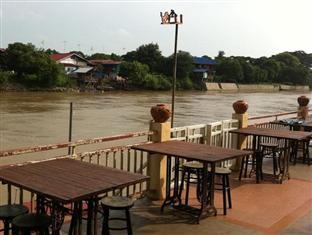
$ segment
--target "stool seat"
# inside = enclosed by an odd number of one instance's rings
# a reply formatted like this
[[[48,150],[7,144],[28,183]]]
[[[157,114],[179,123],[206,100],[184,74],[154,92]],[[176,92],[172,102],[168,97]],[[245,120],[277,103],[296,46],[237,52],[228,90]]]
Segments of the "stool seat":
[[[51,222],[51,218],[47,215],[43,214],[30,213],[32,214],[27,214],[18,216],[13,219],[12,223],[13,227],[17,227],[20,230],[29,230],[27,231],[40,230],[46,229],[50,226]]]
[[[121,209],[130,208],[134,205],[134,201],[131,199],[127,197],[113,196],[109,197],[106,197],[101,201],[103,206],[104,206],[115,209]]]
[[[215,170],[215,174],[220,175],[222,175],[227,174],[227,175],[231,174],[231,170],[227,168],[223,167],[216,167]],[[212,171],[211,170],[210,166],[208,169],[208,172]]]
[[[271,148],[275,148],[279,146],[278,145],[277,143],[272,143],[267,142],[263,143],[260,143],[260,146],[265,147]]]
[[[182,165],[185,167],[197,169],[199,169],[203,168],[203,164],[201,162],[195,161],[188,161],[190,162],[186,162]]]
[[[10,220],[16,217],[17,216],[28,213],[28,208],[23,205],[18,204],[14,204],[12,205],[6,205],[0,206],[0,220]]]

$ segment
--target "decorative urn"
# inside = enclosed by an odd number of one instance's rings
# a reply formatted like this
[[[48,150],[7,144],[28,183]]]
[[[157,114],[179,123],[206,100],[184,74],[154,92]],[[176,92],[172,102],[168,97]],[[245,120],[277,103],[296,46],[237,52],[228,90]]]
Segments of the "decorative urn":
[[[247,111],[248,107],[248,103],[247,102],[242,100],[239,100],[233,103],[233,108],[236,114],[243,114]]]
[[[303,107],[308,105],[309,101],[309,98],[305,96],[301,96],[297,98],[298,104]]]
[[[151,110],[151,116],[152,116],[154,121],[158,123],[163,123],[167,121],[171,116],[171,112],[169,108],[166,104],[157,104],[157,105],[152,107]]]

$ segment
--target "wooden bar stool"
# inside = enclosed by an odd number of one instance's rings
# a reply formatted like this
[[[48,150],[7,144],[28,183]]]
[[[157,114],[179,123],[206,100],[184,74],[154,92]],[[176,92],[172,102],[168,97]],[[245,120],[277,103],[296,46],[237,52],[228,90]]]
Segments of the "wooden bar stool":
[[[103,210],[103,220],[102,235],[108,235],[110,234],[109,230],[127,230],[128,235],[132,235],[133,234],[130,216],[130,211],[129,213],[130,208],[134,206],[134,201],[131,199],[127,197],[115,196],[111,196],[113,197],[105,197],[101,202],[101,203]],[[126,218],[115,217],[109,218],[109,211],[112,210],[124,210],[125,212]],[[120,221],[126,221],[126,227],[118,228],[109,226],[109,221],[113,220]]]
[[[10,205],[6,205],[0,206],[0,220],[2,220],[4,225],[4,235],[8,235],[9,233],[10,228],[10,224],[14,218],[20,215],[27,214],[28,212],[28,208],[22,205],[18,204],[14,204]]]
[[[49,235],[49,227],[51,224],[51,217],[45,214],[40,214],[32,213],[30,214],[26,214],[15,217],[12,221],[13,231],[13,235],[17,235],[21,234],[26,235],[30,235],[32,231],[33,232],[39,232],[39,234],[45,235]]]

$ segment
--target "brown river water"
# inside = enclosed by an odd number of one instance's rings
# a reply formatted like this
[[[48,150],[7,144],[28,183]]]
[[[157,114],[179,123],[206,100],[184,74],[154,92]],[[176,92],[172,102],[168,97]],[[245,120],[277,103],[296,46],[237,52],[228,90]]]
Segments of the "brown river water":
[[[74,111],[73,118],[73,140],[103,136],[107,136],[132,132],[148,130],[150,115],[150,107],[158,103],[171,103],[171,92],[153,92],[149,91],[139,92],[127,92],[107,92],[102,94],[80,93],[69,93],[11,92],[0,93],[0,150],[45,144],[59,143],[68,140],[69,103],[73,102]],[[231,118],[233,102],[239,99],[246,100],[249,104],[249,115],[254,116],[270,114],[281,112],[293,111],[297,110],[297,96],[304,95],[312,98],[311,92],[284,92],[266,93],[262,92],[252,93],[235,92],[231,93],[207,92],[178,92],[176,96],[175,115],[175,126],[180,126],[205,123]]]

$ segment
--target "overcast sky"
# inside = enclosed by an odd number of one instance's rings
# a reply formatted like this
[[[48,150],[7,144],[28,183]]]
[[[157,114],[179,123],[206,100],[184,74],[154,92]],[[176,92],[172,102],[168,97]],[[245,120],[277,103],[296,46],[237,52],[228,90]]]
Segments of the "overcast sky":
[[[88,54],[98,52],[123,54],[136,48],[141,45],[152,42],[157,43],[165,56],[173,53],[174,39],[174,25],[160,25],[160,12],[173,9],[179,14],[183,14],[184,23],[179,28],[178,49],[188,51],[195,56],[208,55],[214,57],[220,50],[225,51],[226,56],[235,55],[250,56],[254,57],[267,56],[285,51],[303,50],[312,53],[312,0],[232,0],[158,1],[135,0],[111,1],[100,0],[96,1],[50,1],[46,0],[28,1],[0,0],[1,14],[1,28],[0,47],[7,47],[8,43],[19,42],[31,42],[38,47],[53,48],[61,52],[72,50],[80,50]]]

